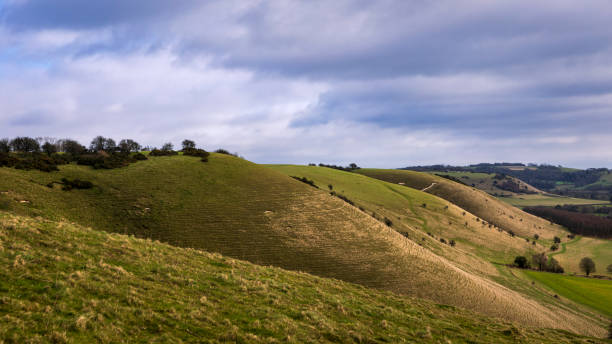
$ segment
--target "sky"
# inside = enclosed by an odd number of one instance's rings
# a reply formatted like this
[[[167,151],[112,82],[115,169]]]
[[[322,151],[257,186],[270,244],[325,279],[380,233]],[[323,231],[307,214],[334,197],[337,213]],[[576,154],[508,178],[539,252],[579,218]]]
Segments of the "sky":
[[[208,151],[222,147],[258,163],[329,163],[391,168],[417,165],[492,162],[545,163],[575,167],[612,167],[612,1],[583,2],[559,0],[526,1],[450,0],[313,1],[93,0],[0,0],[0,137],[45,136],[76,139],[87,145],[96,134],[118,139],[131,138],[145,145],[158,146],[169,141],[177,145],[187,137]]]

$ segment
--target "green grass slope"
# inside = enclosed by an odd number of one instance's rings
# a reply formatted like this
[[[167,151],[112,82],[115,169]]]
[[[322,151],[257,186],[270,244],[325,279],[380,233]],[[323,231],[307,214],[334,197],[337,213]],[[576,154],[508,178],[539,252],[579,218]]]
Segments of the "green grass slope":
[[[467,311],[426,301],[404,297],[335,280],[269,267],[264,267],[198,250],[179,248],[153,241],[88,229],[68,223],[21,217],[0,210],[0,343],[83,343],[88,342],[109,343],[126,342],[169,343],[189,342],[208,343],[232,342],[251,343],[359,342],[364,343],[390,342],[517,343],[597,343],[605,340],[583,337],[560,330],[527,328],[480,316]]]
[[[75,165],[62,166],[59,172],[47,173],[1,168],[0,173],[0,192],[10,200],[8,206],[13,212],[59,220],[63,219],[98,229],[161,240],[178,246],[198,248],[263,265],[271,265],[337,279],[471,309],[489,315],[534,326],[563,328],[577,332],[600,336],[604,331],[601,325],[575,314],[544,306],[483,277],[460,268],[450,261],[417,244],[358,209],[327,193],[297,181],[279,172],[231,156],[212,154],[207,164],[196,158],[181,156],[152,158],[117,170],[97,170]],[[95,185],[94,189],[65,191],[45,186],[63,177],[89,180]]]
[[[566,297],[577,302],[588,306],[597,310],[608,317],[612,318],[612,281],[592,278],[579,277],[543,272],[526,270],[522,272],[532,279],[546,286],[558,294],[562,297]]]
[[[478,189],[464,185],[427,173],[403,170],[373,169],[359,169],[357,173],[390,182],[426,191],[449,201],[489,222],[494,224],[507,231],[511,231],[523,237],[532,237],[537,233],[541,238],[549,240],[556,236],[565,236],[565,230],[560,226],[552,225],[547,221],[532,215],[499,200]]]

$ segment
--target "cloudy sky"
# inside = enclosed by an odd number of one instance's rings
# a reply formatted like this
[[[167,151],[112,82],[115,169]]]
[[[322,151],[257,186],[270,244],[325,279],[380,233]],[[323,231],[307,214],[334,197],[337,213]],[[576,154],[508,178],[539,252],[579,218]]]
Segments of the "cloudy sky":
[[[460,164],[501,161],[550,163],[578,167],[612,167],[612,4],[608,0],[583,2],[559,0],[525,1],[402,1],[313,1],[91,0],[0,0],[0,138],[20,135],[70,137],[87,144],[96,135],[133,139],[152,146],[189,137],[208,150],[224,147],[258,163],[357,163],[362,166],[391,167],[439,163]]]

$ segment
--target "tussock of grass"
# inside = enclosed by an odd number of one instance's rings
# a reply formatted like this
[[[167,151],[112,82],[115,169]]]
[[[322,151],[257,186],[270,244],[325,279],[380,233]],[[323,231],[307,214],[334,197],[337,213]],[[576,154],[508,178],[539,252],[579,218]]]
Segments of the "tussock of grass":
[[[0,211],[0,319],[0,341],[7,343],[38,342],[70,343],[85,342],[241,342],[245,343],[306,342],[431,342],[514,343],[519,342],[574,343],[598,341],[559,330],[525,328],[476,315],[468,311],[370,289],[332,279],[326,279],[270,267],[263,267],[198,250],[178,248],[154,241],[90,230],[71,224],[14,216]]]

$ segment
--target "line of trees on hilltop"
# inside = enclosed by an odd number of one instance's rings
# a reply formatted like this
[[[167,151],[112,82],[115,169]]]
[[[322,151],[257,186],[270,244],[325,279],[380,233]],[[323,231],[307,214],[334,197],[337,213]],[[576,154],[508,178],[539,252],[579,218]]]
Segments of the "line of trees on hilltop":
[[[559,207],[551,207],[537,206],[535,207],[525,207],[523,210],[537,216],[541,217],[565,227],[571,232],[577,234],[608,239],[612,239],[612,219],[595,215],[569,211]]]
[[[117,143],[114,139],[102,136],[95,136],[87,147],[72,139],[58,139],[50,137],[31,137],[23,136],[10,139],[6,138],[0,139],[0,167],[12,167],[20,169],[36,169],[48,172],[58,170],[57,166],[73,162],[82,165],[88,165],[94,168],[101,168],[108,169],[121,167],[148,158],[140,151],[149,151],[151,156],[173,155],[177,154],[172,143],[166,143],[159,149],[152,147],[144,147],[133,139],[122,139]],[[202,149],[197,148],[194,141],[186,139],[182,143],[182,151],[184,155],[200,157],[202,161],[206,162],[210,153]],[[224,150],[219,150],[224,154],[231,154]]]
[[[351,172],[360,168],[356,163],[352,163],[345,167],[337,165],[319,163],[318,165],[319,167],[323,167],[335,169],[345,171]],[[317,165],[313,163],[309,163],[309,166],[315,166]]]

